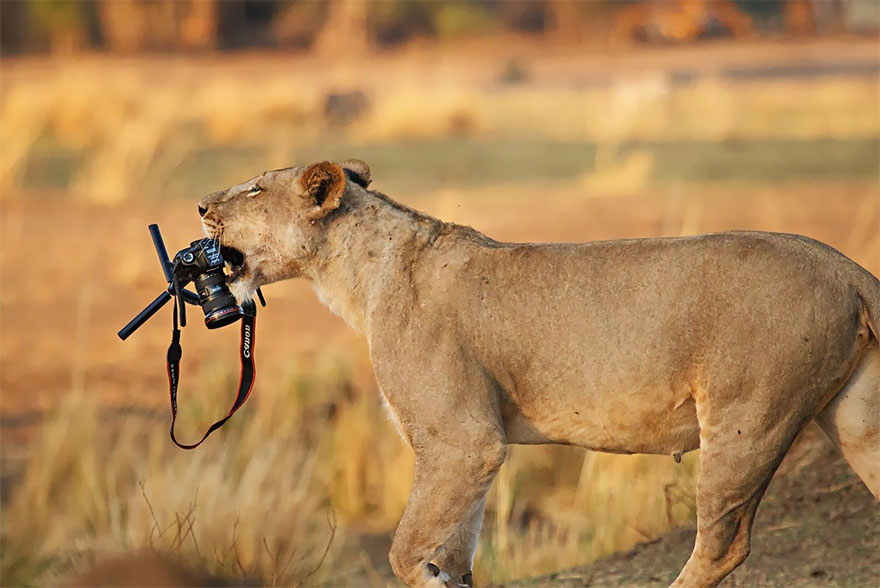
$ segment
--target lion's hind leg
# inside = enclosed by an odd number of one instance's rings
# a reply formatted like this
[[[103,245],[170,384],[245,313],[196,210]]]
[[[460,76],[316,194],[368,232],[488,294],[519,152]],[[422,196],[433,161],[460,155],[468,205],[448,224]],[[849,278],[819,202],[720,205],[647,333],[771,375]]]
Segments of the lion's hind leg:
[[[880,499],[880,346],[874,345],[868,349],[853,374],[842,389],[817,416],[816,421],[830,439],[839,449],[850,466],[862,480],[876,498]]]
[[[704,398],[697,402],[700,425],[700,461],[697,494],[697,535],[693,552],[673,585],[677,587],[712,587],[743,562],[749,554],[752,525],[758,505],[773,475],[797,434],[810,417],[806,410],[785,414],[775,411],[777,419],[766,413],[756,414],[754,405],[741,402],[719,402],[715,405]]]

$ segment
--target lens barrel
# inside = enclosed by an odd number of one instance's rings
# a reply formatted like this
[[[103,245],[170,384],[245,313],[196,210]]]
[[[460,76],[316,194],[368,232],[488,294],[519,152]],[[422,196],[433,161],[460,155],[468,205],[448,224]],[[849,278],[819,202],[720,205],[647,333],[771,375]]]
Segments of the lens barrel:
[[[226,278],[221,268],[214,268],[196,276],[194,282],[199,298],[200,305],[205,315],[205,323],[208,329],[214,329],[222,327],[237,321],[244,315],[244,311],[237,303],[226,283]]]

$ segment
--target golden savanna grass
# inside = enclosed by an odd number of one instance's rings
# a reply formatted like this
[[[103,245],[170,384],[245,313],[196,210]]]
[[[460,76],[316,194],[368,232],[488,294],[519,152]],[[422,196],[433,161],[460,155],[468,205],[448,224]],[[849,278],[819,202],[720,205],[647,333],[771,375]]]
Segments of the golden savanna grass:
[[[573,55],[531,60],[529,84],[501,84],[505,61],[520,58],[514,52],[489,58],[419,54],[405,60],[386,55],[364,62],[339,61],[331,69],[310,58],[262,60],[252,56],[234,59],[101,61],[98,57],[78,62],[30,67],[28,62],[5,62],[0,122],[4,135],[0,165],[0,188],[7,199],[26,189],[27,158],[35,153],[71,159],[76,168],[64,182],[66,193],[93,202],[117,203],[131,197],[164,194],[183,164],[193,166],[200,153],[234,148],[238,157],[219,167],[219,184],[252,175],[254,166],[285,167],[304,147],[328,142],[353,146],[440,138],[458,134],[499,138],[523,137],[598,144],[597,173],[615,171],[621,163],[614,156],[619,145],[628,141],[721,141],[776,139],[873,139],[880,133],[880,113],[876,107],[879,80],[874,76],[835,76],[817,83],[811,78],[762,79],[733,83],[720,77],[721,64],[697,55],[672,56],[658,69],[646,69],[612,56],[604,60]],[[362,90],[371,104],[360,120],[345,129],[330,128],[322,116],[327,93]],[[826,49],[864,59],[875,47],[863,42],[854,49],[833,46]],[[672,75],[677,70],[703,71],[697,82],[679,84]],[[631,163],[626,175],[645,166]]]
[[[377,189],[446,220],[469,224],[501,240],[555,241],[685,234],[740,228],[800,232],[828,242],[877,274],[880,270],[878,176],[731,184],[655,183],[656,152],[626,147],[629,141],[706,142],[789,140],[877,141],[880,125],[875,76],[728,82],[713,74],[683,86],[624,62],[611,83],[573,86],[569,78],[583,66],[575,57],[533,59],[530,82],[511,86],[497,81],[512,55],[378,57],[368,63],[326,67],[311,59],[106,60],[97,58],[62,64],[5,61],[0,72],[0,174],[2,262],[2,409],[4,416],[43,414],[33,426],[4,426],[0,580],[5,585],[52,584],[106,555],[151,549],[224,578],[266,585],[391,585],[387,556],[388,539],[406,504],[413,458],[380,407],[364,343],[317,302],[303,283],[268,286],[269,307],[260,313],[256,356],[259,374],[253,398],[222,431],[193,453],[180,451],[168,441],[163,359],[168,336],[167,309],[124,344],[115,340],[115,331],[157,293],[162,284],[144,226],[158,220],[171,251],[199,235],[195,198],[266,169],[294,164],[332,142],[335,150],[375,147],[401,149],[434,141],[451,148],[483,140],[596,144],[585,174],[545,184],[506,180],[503,166],[490,183],[410,181],[406,191],[392,162],[372,167]],[[697,452],[676,465],[671,456],[614,456],[561,447],[515,447],[491,489],[474,573],[481,583],[526,577],[589,561],[693,521]],[[191,439],[225,409],[237,383],[233,352],[238,333],[205,332],[194,308],[185,335],[179,437]],[[330,127],[320,115],[326,92],[362,89],[373,102],[365,117],[344,128]],[[528,157],[539,163],[548,157],[537,148]],[[54,184],[40,183],[53,173],[65,176]],[[204,165],[205,153],[220,162]],[[431,159],[419,163],[429,175]]]
[[[3,511],[3,578],[11,585],[51,582],[57,575],[85,567],[99,556],[149,548],[224,578],[246,578],[263,585],[331,584],[352,585],[389,582],[385,569],[374,570],[375,554],[365,554],[358,541],[361,534],[389,532],[403,512],[413,461],[375,400],[375,390],[356,390],[338,368],[330,374],[298,374],[283,386],[262,385],[252,407],[222,436],[195,453],[181,452],[169,444],[162,419],[131,416],[105,420],[94,400],[73,395],[64,401],[40,432],[25,463],[23,476]],[[651,537],[692,518],[693,455],[676,467],[672,459],[640,456],[618,458],[572,450],[541,451],[515,448],[489,496],[489,516],[475,571],[486,580],[498,581],[552,570],[596,557]],[[231,375],[218,367],[200,374],[197,392],[187,395],[180,430],[191,431],[207,420],[220,388],[230,393]],[[324,566],[317,565],[334,534]]]

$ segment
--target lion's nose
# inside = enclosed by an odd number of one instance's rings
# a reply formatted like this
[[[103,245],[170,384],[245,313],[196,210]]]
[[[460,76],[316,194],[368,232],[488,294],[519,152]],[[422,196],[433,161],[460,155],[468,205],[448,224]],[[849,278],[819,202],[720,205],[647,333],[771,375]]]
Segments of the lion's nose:
[[[207,208],[202,206],[200,203],[198,206],[198,210],[201,217],[202,217],[206,214],[207,210]]]

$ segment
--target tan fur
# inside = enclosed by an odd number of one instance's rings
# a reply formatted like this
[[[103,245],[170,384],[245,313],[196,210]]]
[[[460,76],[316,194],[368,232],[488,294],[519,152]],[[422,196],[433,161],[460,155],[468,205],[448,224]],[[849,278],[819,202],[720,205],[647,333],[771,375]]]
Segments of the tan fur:
[[[698,533],[694,551],[674,585],[714,586],[746,557],[754,512],[774,471],[800,429],[828,404],[821,422],[873,493],[879,493],[876,456],[878,441],[880,284],[872,275],[828,246],[800,236],[753,232],[577,244],[521,244],[497,242],[469,228],[441,222],[366,189],[371,173],[363,161],[277,170],[203,199],[205,232],[246,253],[245,270],[231,285],[238,299],[250,298],[258,286],[298,276],[310,280],[319,298],[366,337],[379,387],[417,460],[411,495],[389,555],[396,576],[412,587],[468,582],[487,489],[504,459],[508,443],[568,443],[604,452],[676,454],[702,448],[697,501]]]

